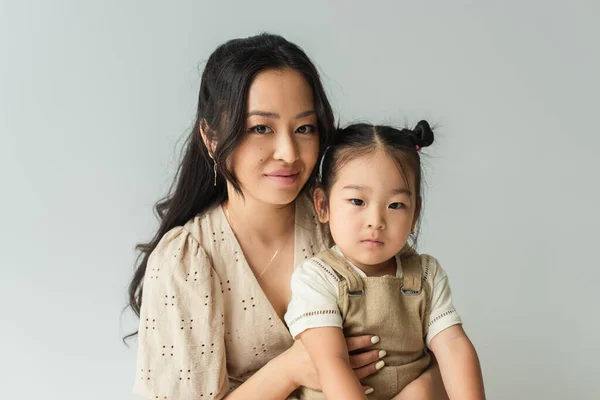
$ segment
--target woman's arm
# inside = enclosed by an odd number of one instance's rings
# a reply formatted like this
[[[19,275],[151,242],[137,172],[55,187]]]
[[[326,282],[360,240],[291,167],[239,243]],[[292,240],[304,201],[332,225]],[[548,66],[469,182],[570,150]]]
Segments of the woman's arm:
[[[302,385],[315,390],[321,390],[318,377],[313,364],[302,342],[298,339],[292,347],[268,363],[234,391],[227,396],[225,400],[282,400],[287,398],[290,393]],[[376,366],[380,359],[378,350],[371,350],[357,355],[353,355],[349,357],[356,379],[362,379],[376,372]],[[371,346],[378,341],[377,337],[366,335],[346,339],[346,347],[351,351],[363,349]],[[371,389],[363,385],[362,390]]]
[[[450,399],[462,399],[485,400],[484,388],[481,370],[477,354],[472,344],[463,330],[461,325],[454,325],[441,332],[431,340],[430,346],[439,361],[441,374]]]
[[[184,227],[177,227],[165,234],[149,258],[144,279],[138,339],[137,367],[134,392],[147,399],[165,398],[174,399],[201,399],[212,400],[221,399],[227,394],[229,387],[226,359],[225,334],[221,318],[224,314],[223,302],[220,282],[205,251]],[[211,346],[211,351],[203,352],[205,344]],[[188,282],[189,274],[194,275],[194,283]]]
[[[253,375],[239,387],[225,397],[225,400],[282,400],[287,398],[298,386],[287,373],[288,364],[285,363],[283,354],[271,361]]]

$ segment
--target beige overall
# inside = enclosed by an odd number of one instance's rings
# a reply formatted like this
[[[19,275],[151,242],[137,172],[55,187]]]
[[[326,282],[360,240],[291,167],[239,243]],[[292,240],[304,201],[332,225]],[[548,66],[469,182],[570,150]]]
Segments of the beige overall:
[[[430,358],[425,345],[431,298],[431,290],[422,271],[422,262],[425,266],[428,260],[426,256],[421,256],[411,250],[402,252],[401,260],[402,278],[388,276],[362,278],[343,257],[333,250],[326,250],[316,256],[332,268],[340,276],[338,306],[342,317],[345,337],[369,334],[378,335],[381,340],[375,347],[386,351],[385,367],[376,373],[362,380],[363,384],[375,388],[374,392],[367,397],[371,400],[389,400],[397,394],[409,383],[415,379],[429,366]],[[325,400],[324,394],[302,387],[301,400]]]

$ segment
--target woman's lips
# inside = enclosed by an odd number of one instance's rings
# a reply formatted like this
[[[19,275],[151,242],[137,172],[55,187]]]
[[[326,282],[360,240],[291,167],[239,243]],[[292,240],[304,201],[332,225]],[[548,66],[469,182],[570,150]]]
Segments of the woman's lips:
[[[278,184],[286,186],[294,184],[297,181],[300,174],[299,171],[293,170],[278,170],[264,175],[269,179],[274,182]]]

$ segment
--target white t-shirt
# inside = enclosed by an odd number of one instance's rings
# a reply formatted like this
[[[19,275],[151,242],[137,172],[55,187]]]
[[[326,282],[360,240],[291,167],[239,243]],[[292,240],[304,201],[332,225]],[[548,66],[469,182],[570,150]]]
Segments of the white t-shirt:
[[[294,338],[307,329],[322,327],[343,327],[341,315],[337,306],[339,278],[332,268],[322,261],[317,262],[313,259],[308,259],[296,267],[291,279],[291,285],[292,297],[285,316],[286,322],[291,333]],[[431,257],[427,279],[432,291],[431,307],[426,345],[429,346],[430,342],[438,333],[451,326],[462,323],[461,319],[452,304],[450,288],[447,275],[435,258]],[[397,267],[396,276],[401,278],[403,275],[398,254],[396,258]],[[349,262],[361,277],[366,277],[365,273],[353,264]],[[343,256],[337,245],[331,248]]]

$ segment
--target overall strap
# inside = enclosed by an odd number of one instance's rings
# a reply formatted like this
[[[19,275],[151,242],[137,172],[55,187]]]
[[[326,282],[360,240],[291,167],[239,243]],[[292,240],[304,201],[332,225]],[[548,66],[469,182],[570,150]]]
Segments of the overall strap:
[[[321,252],[318,256],[334,270],[340,276],[348,282],[348,295],[360,295],[364,294],[364,290],[362,278],[355,270],[351,264],[341,255],[333,249],[328,249],[328,250]]]
[[[405,256],[401,257],[403,281],[402,293],[406,295],[416,295],[421,293],[422,287],[422,257],[415,252],[414,253],[410,253]]]

